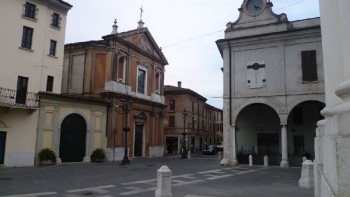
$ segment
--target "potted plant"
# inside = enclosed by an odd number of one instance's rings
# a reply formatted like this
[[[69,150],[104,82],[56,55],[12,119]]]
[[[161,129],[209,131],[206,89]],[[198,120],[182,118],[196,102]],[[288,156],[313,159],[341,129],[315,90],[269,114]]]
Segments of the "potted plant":
[[[101,162],[105,161],[106,157],[105,151],[101,148],[98,148],[94,150],[91,155],[90,158],[92,162]]]
[[[55,163],[56,163],[56,156],[54,152],[53,150],[52,152],[52,150],[48,148],[46,148],[42,149],[39,153],[39,160],[42,165],[51,165]]]

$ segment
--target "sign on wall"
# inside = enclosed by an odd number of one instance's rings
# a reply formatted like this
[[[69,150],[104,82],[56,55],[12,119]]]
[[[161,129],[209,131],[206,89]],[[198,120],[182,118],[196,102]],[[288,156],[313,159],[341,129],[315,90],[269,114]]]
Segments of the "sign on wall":
[[[263,61],[250,61],[252,62],[247,62],[247,86],[250,88],[259,88],[266,87],[265,65],[265,62]]]

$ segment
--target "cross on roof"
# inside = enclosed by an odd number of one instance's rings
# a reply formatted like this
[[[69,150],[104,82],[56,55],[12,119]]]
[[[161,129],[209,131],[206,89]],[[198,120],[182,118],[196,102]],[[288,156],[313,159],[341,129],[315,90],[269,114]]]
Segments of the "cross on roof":
[[[141,5],[140,12],[140,20],[142,20],[142,14],[144,11]]]

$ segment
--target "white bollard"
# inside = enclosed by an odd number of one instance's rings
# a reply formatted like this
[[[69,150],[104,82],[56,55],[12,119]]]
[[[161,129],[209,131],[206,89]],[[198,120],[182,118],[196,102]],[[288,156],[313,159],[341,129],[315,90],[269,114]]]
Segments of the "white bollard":
[[[266,168],[269,164],[268,163],[268,156],[266,154],[264,157],[264,165]]]
[[[303,158],[303,162],[307,160],[306,156],[303,156],[302,160]]]
[[[191,151],[188,151],[188,155],[187,156],[189,160],[191,157]]]
[[[312,161],[311,160],[307,160],[302,163],[302,167],[301,178],[299,180],[299,187],[308,188],[312,188],[314,185],[314,168],[313,170],[314,165]]]
[[[218,153],[218,160],[221,160],[222,152],[220,150]]]
[[[155,193],[155,197],[172,197],[171,188],[171,179],[172,171],[166,166],[162,166],[161,168],[157,170],[157,188]]]
[[[253,166],[253,156],[251,155],[249,155],[249,166]]]

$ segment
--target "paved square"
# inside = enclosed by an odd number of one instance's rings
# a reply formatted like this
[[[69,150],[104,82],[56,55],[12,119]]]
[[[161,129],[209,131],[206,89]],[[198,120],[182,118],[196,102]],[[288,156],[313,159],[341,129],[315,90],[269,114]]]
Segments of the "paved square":
[[[174,197],[208,197],[251,196],[268,197],[279,196],[302,197],[313,196],[313,189],[303,189],[298,187],[298,180],[300,177],[301,168],[288,168],[253,166],[253,167],[242,165],[232,167],[224,166],[220,166],[217,157],[211,156],[205,157],[199,156],[188,159],[180,159],[177,157],[171,157],[147,159],[148,158],[133,159],[130,165],[122,166],[118,163],[107,162],[105,163],[88,163],[68,164],[39,167],[9,168],[0,168],[0,197],[55,197],[59,196],[70,197],[80,197],[84,196],[103,197],[130,196],[147,197],[154,196],[156,188],[157,182],[156,178],[158,169],[163,165],[167,165],[172,171],[172,192]]]

